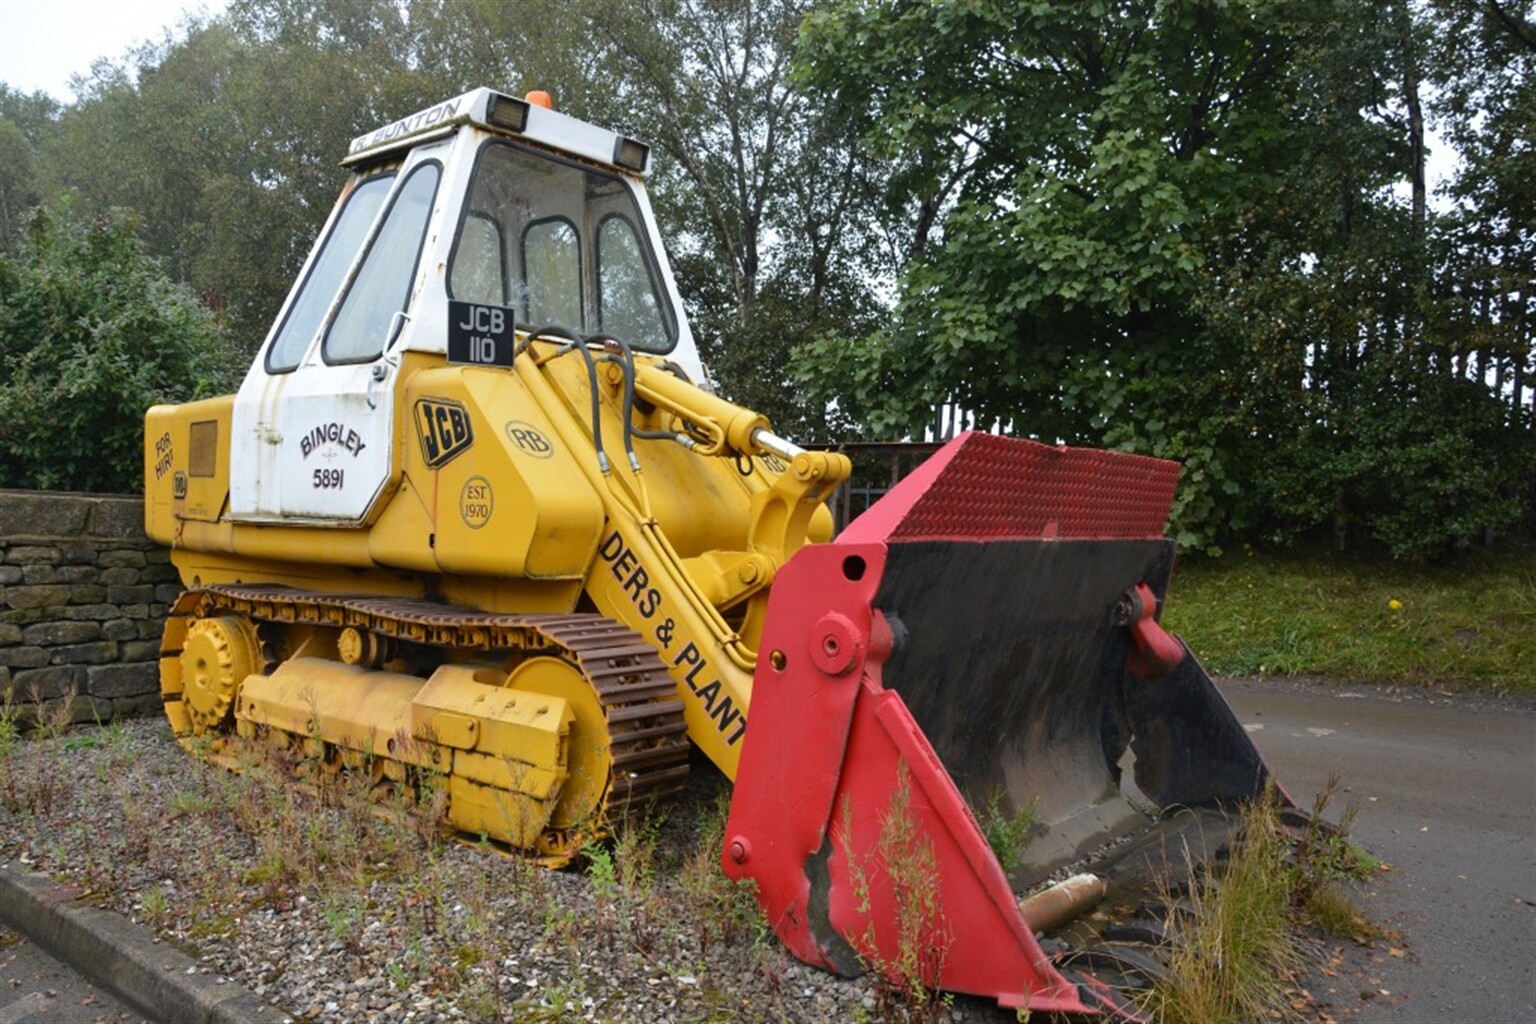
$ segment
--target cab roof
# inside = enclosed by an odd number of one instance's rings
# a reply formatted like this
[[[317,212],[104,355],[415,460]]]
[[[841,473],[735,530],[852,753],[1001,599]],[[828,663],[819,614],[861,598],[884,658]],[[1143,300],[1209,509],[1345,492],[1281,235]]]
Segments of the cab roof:
[[[416,112],[353,139],[343,163],[349,166],[368,162],[386,154],[411,147],[424,138],[447,133],[464,124],[472,124],[495,132],[515,135],[624,172],[645,175],[649,173],[649,146],[615,132],[555,111],[539,104],[481,87]]]

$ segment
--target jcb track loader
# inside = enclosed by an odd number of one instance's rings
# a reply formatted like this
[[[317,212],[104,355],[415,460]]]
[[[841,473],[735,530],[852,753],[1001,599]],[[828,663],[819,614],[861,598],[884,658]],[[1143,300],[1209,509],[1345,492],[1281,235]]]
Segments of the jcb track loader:
[[[1004,1006],[1092,1014],[1116,1005],[1081,963],[1036,938],[1049,922],[1019,897],[1101,850],[1169,845],[1165,807],[1225,807],[1262,796],[1269,780],[1262,761],[1192,655],[1157,625],[1174,552],[1162,535],[1179,467],[1166,461],[970,433],[953,440],[833,540],[826,500],[851,471],[843,454],[802,450],[708,388],[642,185],[651,156],[644,144],[553,111],[541,93],[521,99],[479,88],[356,138],[344,162],[353,172],[237,395],[148,410],[145,442],[146,530],[169,547],[186,589],[166,623],[160,667],[166,713],[187,749],[231,762],[232,736],[375,779],[379,788],[407,796],[430,790],[450,827],[561,865],[625,806],[681,787],[694,745],[736,783],[721,862],[730,876],[754,881],[769,922],[798,958],[838,971],[887,970],[916,942],[926,985],[996,998]],[[1007,873],[977,824],[981,810],[1034,822]],[[1046,889],[1045,902],[1089,903],[1103,888],[1077,880]],[[913,886],[925,889],[922,920],[912,920]]]

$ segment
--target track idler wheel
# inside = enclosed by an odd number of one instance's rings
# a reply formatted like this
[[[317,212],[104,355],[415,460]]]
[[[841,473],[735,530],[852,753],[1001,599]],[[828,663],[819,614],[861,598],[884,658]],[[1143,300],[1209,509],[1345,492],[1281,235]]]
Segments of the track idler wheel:
[[[234,700],[242,681],[261,667],[259,643],[254,626],[242,616],[226,614],[197,620],[188,626],[179,659],[182,689],[181,703],[190,735],[201,735],[222,730],[229,724]],[[176,717],[172,716],[173,728],[177,725]]]
[[[568,776],[547,826],[554,830],[566,830],[590,824],[601,815],[613,768],[608,721],[602,702],[592,685],[577,667],[558,657],[539,656],[525,660],[512,670],[505,683],[509,689],[563,698],[575,716],[571,729],[568,753]]]

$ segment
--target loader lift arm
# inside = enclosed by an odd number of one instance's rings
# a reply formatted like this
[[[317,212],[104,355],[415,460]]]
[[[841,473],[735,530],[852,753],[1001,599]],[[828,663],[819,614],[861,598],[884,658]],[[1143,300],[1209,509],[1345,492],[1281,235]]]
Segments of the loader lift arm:
[[[593,450],[622,434],[626,448],[625,457],[579,460],[592,488],[610,499],[605,532],[583,590],[599,611],[653,639],[684,700],[692,740],[728,778],[734,779],[750,712],[758,648],[773,582],[782,567],[811,540],[825,540],[831,531],[825,501],[851,471],[850,461],[839,453],[804,451],[772,434],[766,418],[702,390],[659,361],[636,359],[612,339],[569,337],[552,346],[534,329],[524,339],[513,368],[570,451]],[[677,456],[732,465],[738,460],[780,470],[769,482],[764,471],[728,473],[749,509],[742,546],[681,554],[669,534],[669,525],[651,512],[647,496],[648,467],[675,472]],[[580,379],[590,376],[601,392],[595,415],[580,399]],[[614,412],[638,417],[614,423]],[[589,372],[583,360],[597,351]],[[579,346],[583,361],[570,358]]]

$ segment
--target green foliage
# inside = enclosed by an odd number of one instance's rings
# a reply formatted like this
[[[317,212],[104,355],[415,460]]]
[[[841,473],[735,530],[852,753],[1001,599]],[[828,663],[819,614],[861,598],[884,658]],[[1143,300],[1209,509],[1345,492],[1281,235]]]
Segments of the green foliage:
[[[215,315],[203,308],[189,290],[168,280],[136,236],[133,216],[117,210],[88,220],[78,217],[67,201],[39,208],[14,252],[0,256],[0,486],[126,492],[141,487],[143,414],[151,404],[186,400],[230,389],[238,371]]]
[[[850,409],[878,437],[923,433],[945,402],[1012,433],[1177,458],[1186,464],[1172,523],[1183,544],[1213,554],[1235,539],[1289,540],[1329,531],[1341,547],[1376,540],[1400,557],[1424,557],[1513,522],[1532,502],[1530,223],[1529,127],[1532,115],[1530,22],[1451,1],[1429,7],[1359,2],[1037,4],[847,2],[813,10],[802,27],[801,72],[889,164],[887,204],[907,243],[896,317],[888,327],[805,348],[799,378],[821,399]],[[1407,206],[1391,190],[1423,174],[1411,155],[1423,144],[1422,83],[1477,157],[1455,189],[1470,205],[1429,223],[1422,192]],[[1487,62],[1467,69],[1436,35],[1441,28]]]
[[[1362,375],[1361,393],[1347,424],[1353,443],[1339,451],[1327,466],[1342,477],[1341,485],[1355,507],[1350,510],[1368,534],[1386,546],[1395,557],[1431,557],[1449,554],[1459,542],[1503,531],[1517,523],[1532,481],[1536,479],[1536,433],[1508,429],[1505,407],[1478,384],[1441,374],[1416,373],[1393,379]]]
[[[800,349],[820,338],[867,333],[884,318],[873,288],[891,266],[881,243],[876,165],[844,122],[824,111],[816,94],[790,78],[788,65],[800,19],[810,5],[801,0],[771,0],[752,4],[596,0],[583,6],[589,37],[602,49],[599,65],[616,87],[607,107],[589,112],[598,121],[616,122],[658,148],[657,170],[649,185],[696,339],[722,395],[768,415],[777,432],[806,441],[835,441],[850,437],[857,425],[815,390],[796,386]]]
[[[650,190],[697,340],[719,388],[800,440],[890,439],[945,431],[936,409],[962,410],[966,426],[1176,458],[1185,463],[1172,528],[1185,546],[1213,554],[1237,541],[1288,543],[1327,534],[1340,548],[1376,544],[1402,558],[1431,558],[1480,535],[1510,531],[1533,507],[1536,268],[1536,149],[1536,29],[1521,6],[1441,0],[1023,2],[791,0],[729,5],[695,0],[329,2],[325,0],[235,0],[221,16],[188,18],[175,34],[92,68],[72,106],[0,87],[0,252],[15,248],[30,205],[71,189],[89,214],[132,207],[146,252],[223,317],[234,347],[250,355],[271,322],[344,178],[335,161],[355,134],[475,85],[552,91],[558,108],[651,141],[658,156]],[[1417,158],[1426,115],[1463,158],[1439,205],[1426,209]]]
[[[1292,885],[1298,899],[1304,900],[1313,893],[1333,883],[1367,878],[1379,868],[1379,862],[1351,840],[1350,835],[1359,808],[1353,806],[1345,807],[1336,826],[1328,824],[1324,816],[1341,790],[1342,778],[1335,773],[1315,796],[1307,825],[1291,856]]]
[[[0,82],[0,252],[9,251],[15,243],[25,222],[27,211],[40,200],[43,183],[38,166],[38,146],[51,130],[58,111],[58,104],[41,91],[27,96]]]

